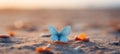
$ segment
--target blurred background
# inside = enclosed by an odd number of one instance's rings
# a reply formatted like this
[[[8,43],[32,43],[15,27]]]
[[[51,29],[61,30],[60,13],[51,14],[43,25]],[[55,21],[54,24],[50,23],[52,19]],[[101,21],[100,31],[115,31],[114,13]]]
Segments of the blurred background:
[[[39,47],[43,46],[47,46],[47,44],[51,44],[51,45],[50,49],[54,49],[50,51],[57,51],[59,52],[55,54],[95,54],[93,53],[100,54],[120,54],[120,10],[120,0],[0,0],[0,54],[37,54],[35,53],[34,53],[36,48]],[[61,31],[65,26],[70,25],[72,29],[72,30],[68,38],[69,38],[70,41],[66,44],[61,46],[61,42],[60,45],[59,45],[52,43],[52,41],[46,37],[50,37],[50,32],[49,34],[48,27],[49,25],[53,25],[58,31]],[[85,33],[87,37],[86,38],[90,39],[90,42],[86,43],[80,41],[74,41],[75,36],[80,36],[80,32],[81,33]],[[80,40],[84,39],[84,35],[81,35],[83,38]],[[78,48],[78,50],[72,50],[76,48]],[[3,38],[5,37],[11,37],[9,38]],[[42,51],[40,48],[40,52]],[[4,35],[7,34],[9,35]],[[44,51],[47,52],[49,51]]]
[[[120,0],[0,0],[0,27],[1,25],[0,31],[1,29],[0,33],[3,33],[10,30],[19,30],[24,29],[28,31],[31,31],[38,30],[42,32],[47,30],[48,25],[52,25],[51,24],[58,28],[59,28],[63,27],[67,25],[71,25],[74,32],[78,32],[83,31],[81,32],[88,30],[88,28],[92,29],[101,28],[104,30],[119,32],[120,32]]]

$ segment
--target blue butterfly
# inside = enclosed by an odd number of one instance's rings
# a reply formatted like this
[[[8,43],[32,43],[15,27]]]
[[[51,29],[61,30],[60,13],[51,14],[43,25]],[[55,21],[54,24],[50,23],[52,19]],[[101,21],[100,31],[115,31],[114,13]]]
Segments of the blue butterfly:
[[[70,33],[71,29],[71,27],[70,26],[66,26],[59,34],[58,32],[51,24],[49,27],[49,31],[51,35],[50,39],[51,37],[51,40],[56,41],[64,42],[68,42],[68,37]]]

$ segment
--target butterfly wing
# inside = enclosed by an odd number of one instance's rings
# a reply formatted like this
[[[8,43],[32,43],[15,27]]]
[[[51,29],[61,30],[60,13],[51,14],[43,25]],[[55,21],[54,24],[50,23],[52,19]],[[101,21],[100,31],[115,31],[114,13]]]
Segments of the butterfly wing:
[[[50,38],[54,41],[58,41],[58,33],[56,29],[51,25],[50,24],[49,28],[48,28],[51,35],[51,37]]]
[[[70,33],[71,27],[70,26],[66,26],[60,33],[60,41],[63,42],[68,42],[68,37]]]
[[[53,35],[50,37],[52,41],[58,41],[58,36],[54,35]]]
[[[68,38],[66,37],[62,37],[64,36],[60,37],[60,41],[63,42],[68,42]]]

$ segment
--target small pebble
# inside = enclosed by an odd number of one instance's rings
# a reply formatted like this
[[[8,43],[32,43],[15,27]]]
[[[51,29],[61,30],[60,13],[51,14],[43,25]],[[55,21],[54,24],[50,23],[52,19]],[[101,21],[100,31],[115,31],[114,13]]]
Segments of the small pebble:
[[[116,42],[108,43],[111,45],[120,46],[120,41]]]
[[[54,54],[51,50],[53,49],[49,48],[46,48],[46,46],[42,46],[37,48],[36,49],[37,54]]]
[[[50,37],[52,35],[48,34],[42,33],[39,35],[42,37]]]
[[[1,34],[0,33],[0,38],[9,38],[10,36],[9,35]]]

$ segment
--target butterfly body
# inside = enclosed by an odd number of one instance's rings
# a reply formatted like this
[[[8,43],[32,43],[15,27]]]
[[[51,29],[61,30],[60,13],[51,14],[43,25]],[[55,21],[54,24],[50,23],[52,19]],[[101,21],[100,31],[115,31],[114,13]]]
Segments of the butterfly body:
[[[71,28],[69,27],[71,26],[66,26],[61,32],[57,32],[57,31],[53,26],[49,26],[49,30],[51,35],[50,39],[51,37],[51,40],[57,42],[55,41],[64,42],[68,42],[68,37],[70,33]]]

